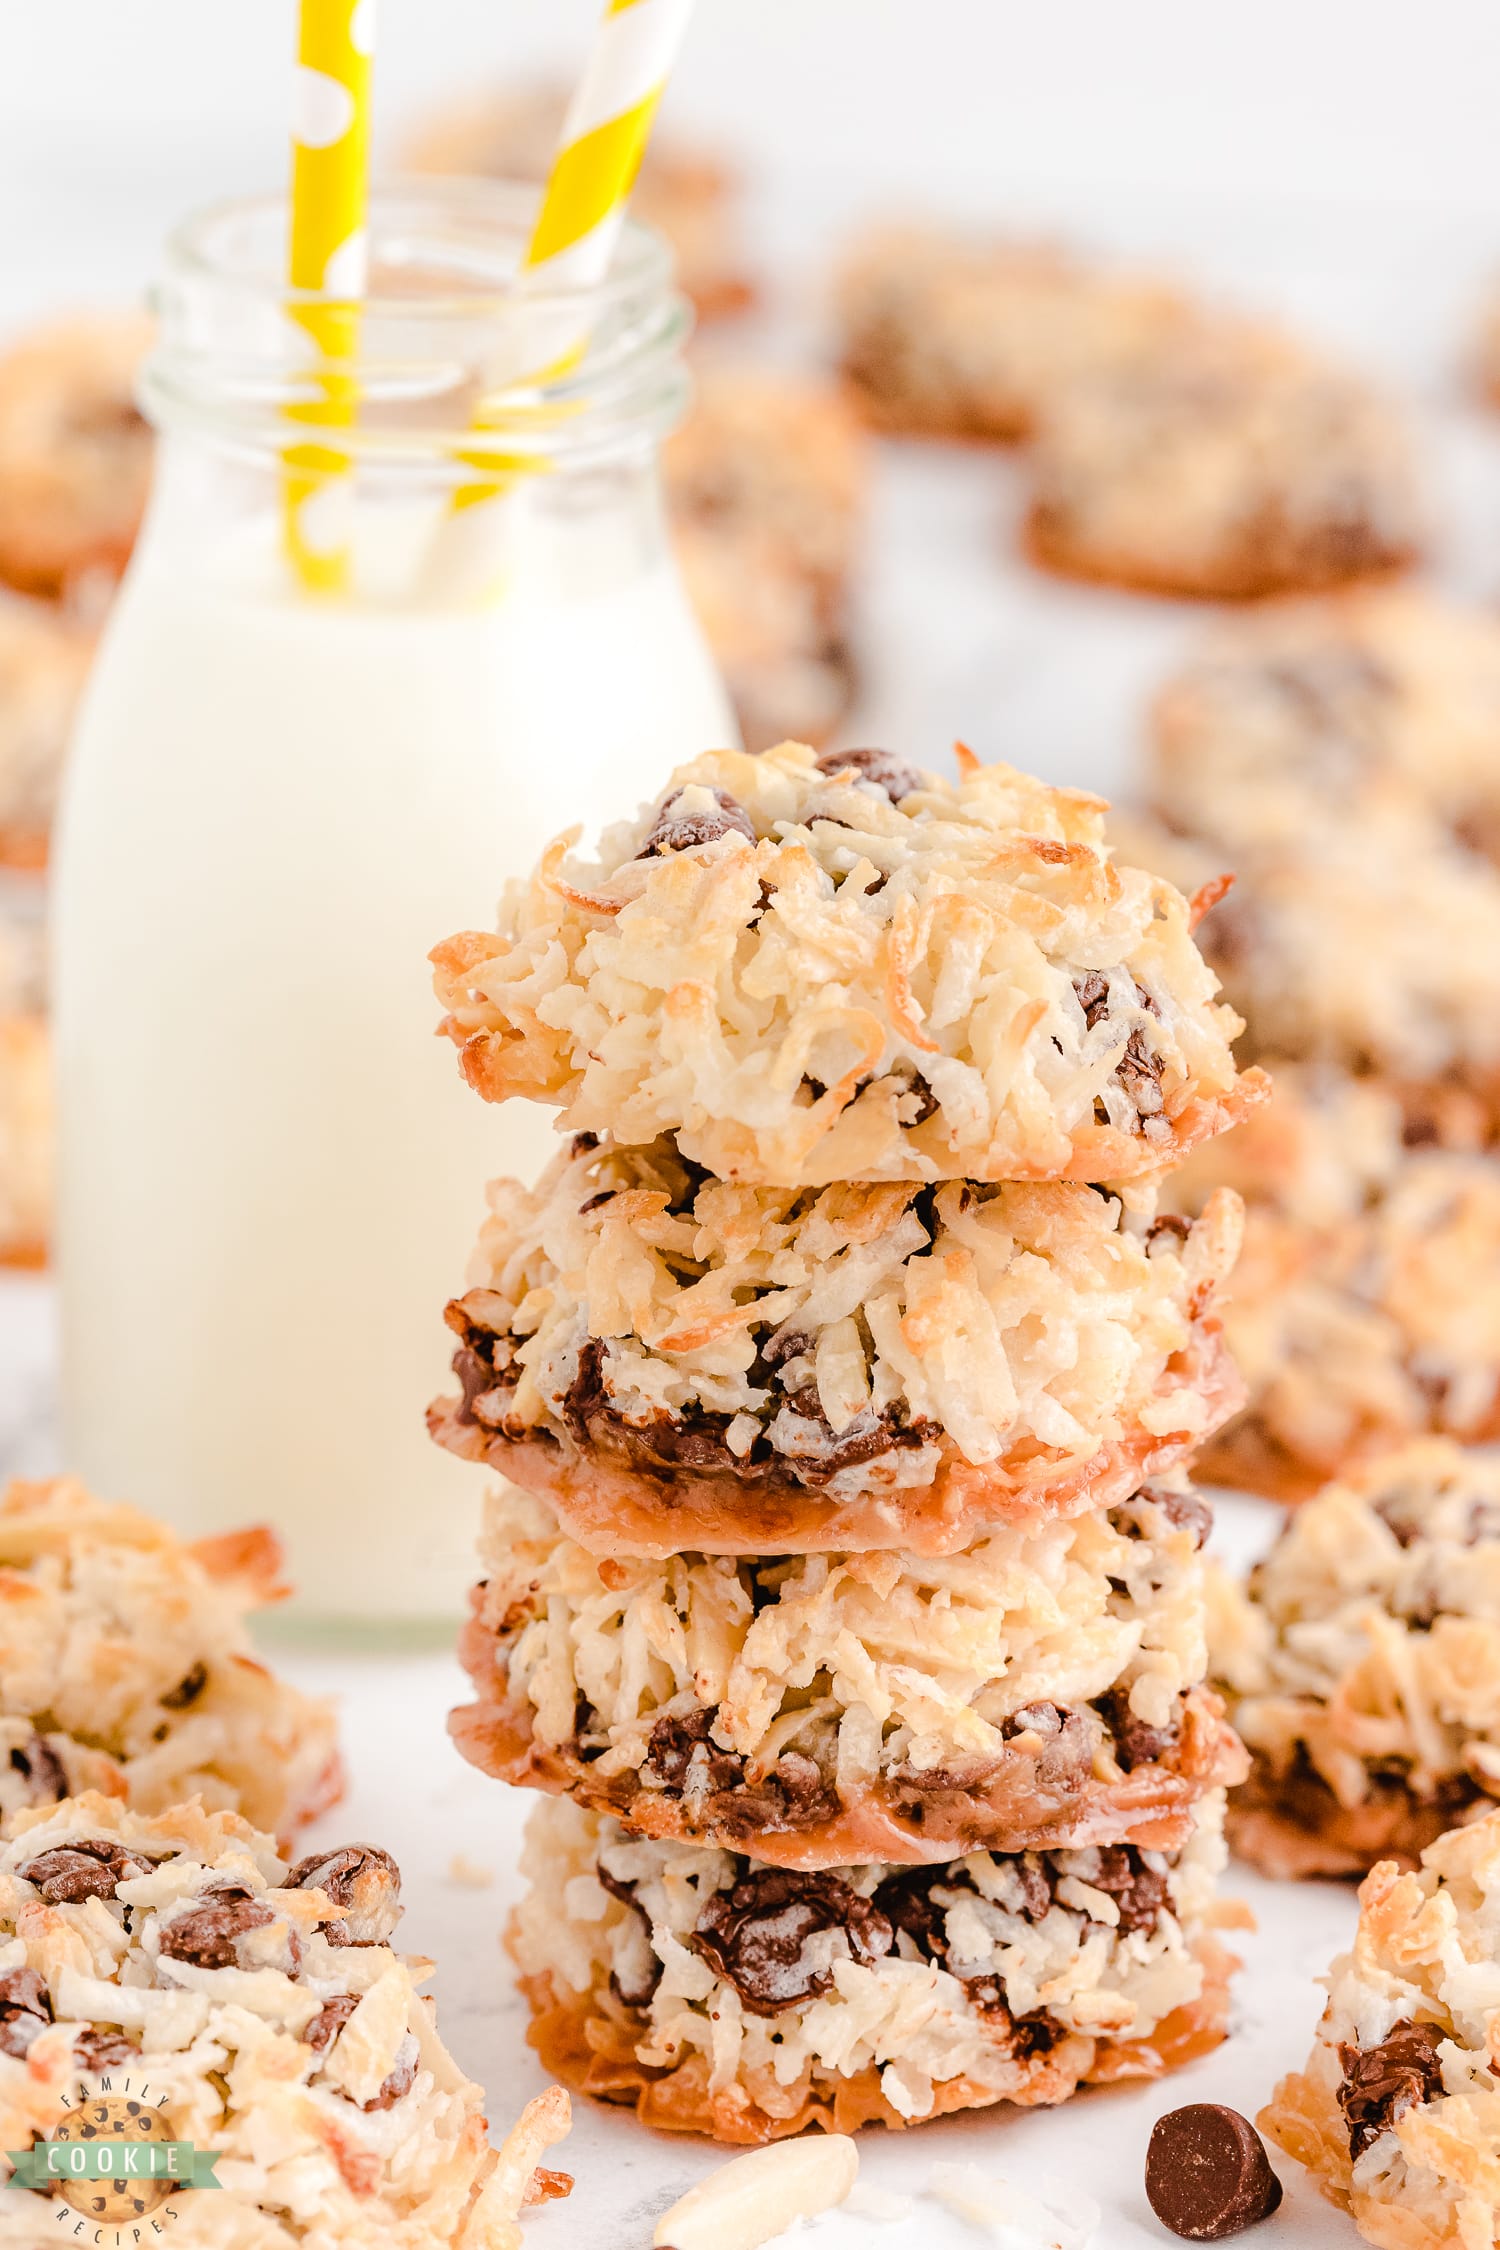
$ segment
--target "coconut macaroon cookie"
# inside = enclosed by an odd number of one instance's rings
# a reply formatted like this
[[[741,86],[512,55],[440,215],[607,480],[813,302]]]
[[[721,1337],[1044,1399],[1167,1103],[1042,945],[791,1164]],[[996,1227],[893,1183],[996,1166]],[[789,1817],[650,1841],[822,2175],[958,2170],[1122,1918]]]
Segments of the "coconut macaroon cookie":
[[[1490,618],[1417,594],[1384,590],[1329,604],[1292,604],[1222,631],[1167,684],[1156,704],[1150,789],[1157,811],[1177,834],[1148,852],[1149,863],[1181,879],[1188,868],[1233,869],[1235,885],[1202,927],[1203,949],[1247,1023],[1251,1052],[1314,1058],[1391,1080],[1420,1115],[1435,1097],[1465,1092],[1493,1117],[1500,1103],[1500,1027],[1472,965],[1500,946],[1500,875],[1492,855],[1500,838],[1500,629]]]
[[[1165,1190],[1170,1202],[1191,1213],[1228,1185],[1245,1199],[1244,1247],[1219,1302],[1226,1342],[1249,1394],[1244,1411],[1212,1437],[1197,1469],[1206,1478],[1297,1501],[1351,1464],[1433,1431],[1476,1441],[1500,1435],[1500,1164],[1490,1152],[1405,1145],[1406,1134],[1473,1125],[1462,1100],[1402,1100],[1376,1081],[1278,1063],[1272,1100],[1238,1131],[1196,1153]]]
[[[800,566],[787,550],[759,533],[745,534],[687,520],[674,526],[673,545],[685,590],[712,651],[746,743],[753,748],[782,741],[790,733],[817,746],[832,736],[853,700],[856,674],[845,622],[842,591],[831,602],[827,588]]]
[[[57,597],[98,574],[113,580],[123,570],[139,527],[150,479],[153,449],[150,429],[133,402],[136,374],[150,341],[150,326],[140,315],[122,314],[75,317],[35,329],[0,356],[0,578],[23,592]]]
[[[1170,826],[1217,845],[1237,860],[1253,852],[1305,848],[1321,829],[1364,824],[1471,844],[1500,842],[1500,619],[1422,591],[1382,587],[1330,601],[1277,605],[1219,627],[1160,691],[1153,710],[1148,791]]]
[[[0,1264],[37,1267],[45,1262],[53,1217],[54,1130],[50,1033],[45,1011],[41,893],[30,877],[14,878],[0,897]]]
[[[1471,372],[1475,384],[1486,403],[1492,407],[1500,407],[1500,286],[1492,282],[1482,303],[1474,334],[1470,357]]]
[[[1240,1207],[1232,1192],[1210,1198],[1196,1222],[1131,1214],[1121,1197],[1073,1182],[758,1188],[710,1178],[666,1141],[632,1150],[584,1137],[556,1159],[534,1190],[499,1180],[471,1267],[473,1286],[448,1307],[462,1395],[437,1402],[429,1421],[440,1443],[550,1497],[571,1533],[599,1551],[667,1554],[683,1546],[728,1553],[898,1547],[949,1553],[995,1525],[1110,1505],[1202,1441],[1240,1402],[1211,1307],[1239,1247]]]
[[[1425,521],[1407,428],[1393,407],[1359,377],[1276,331],[1240,320],[1204,318],[1173,335],[1165,349],[1124,357],[1059,387],[1047,402],[1032,459],[1034,483],[1026,536],[1031,556],[1052,570],[1148,592],[1194,598],[1239,599],[1332,587],[1409,567],[1423,544]]]
[[[1500,2232],[1500,2098],[1495,2059],[1500,2050],[1500,1981],[1496,1972],[1495,1928],[1500,1914],[1500,1813],[1450,1832],[1424,1850],[1420,1871],[1403,1872],[1390,1860],[1376,1866],[1361,1885],[1359,1923],[1352,1948],[1331,1966],[1328,2001],[1306,2068],[1283,2079],[1257,2122],[1278,2145],[1309,2169],[1327,2198],[1347,2209],[1364,2239],[1387,2250],[1486,2250]]]
[[[1363,1467],[1300,1508],[1242,1590],[1220,1575],[1211,1581],[1209,1632],[1212,1669],[1253,1759],[1252,1777],[1231,1801],[1231,1833],[1238,1852],[1277,1876],[1360,1874],[1384,1857],[1411,1863],[1431,1839],[1500,1797],[1500,1459],[1429,1438]]]
[[[749,541],[762,538],[833,595],[848,574],[861,525],[871,468],[869,442],[837,387],[814,378],[741,363],[707,366],[697,373],[692,410],[663,448],[664,478],[670,512],[676,524],[697,524]]]
[[[822,382],[743,365],[702,370],[691,414],[664,449],[665,481],[674,542],[687,589],[718,659],[748,746],[758,749],[792,735],[818,744],[828,738],[849,703],[855,679],[848,635],[849,586],[869,478],[868,448],[858,421],[837,390]]]
[[[837,281],[843,371],[869,421],[887,433],[1011,441],[1030,436],[1056,387],[1080,374],[1161,344],[1189,315],[1179,291],[1152,277],[1113,273],[1044,242],[968,239],[928,227],[883,227],[856,245]]]
[[[771,1867],[732,1853],[630,1838],[617,1824],[562,1800],[542,1803],[530,1818],[524,1868],[529,1884],[509,1940],[535,2015],[530,2035],[548,2069],[574,2087],[635,2108],[645,2124],[743,2143],[767,2141],[819,2124],[841,2132],[875,2120],[894,2126],[1005,2100],[1026,2106],[1064,2101],[1082,2084],[1155,2076],[1208,2050],[1224,2036],[1229,1959],[1207,1934],[1221,1853],[1218,1800],[1204,1800],[1192,1839],[1175,1855],[1124,1846],[1040,1854],[970,1853],[950,1866],[900,1869],[858,1864],[810,1873]]]
[[[335,1802],[343,1787],[331,1707],[277,1679],[251,1655],[246,1613],[285,1594],[279,1545],[264,1527],[184,1546],[163,1526],[130,1508],[97,1501],[75,1480],[12,1484],[0,1501],[0,1602],[6,1625],[0,1640],[0,1824],[86,1789],[101,1790],[152,1813],[193,1796],[285,1835]]]
[[[1122,1841],[1169,1849],[1185,1842],[1195,1799],[1245,1770],[1238,1744],[1200,1683],[1206,1667],[1199,1549],[1211,1518],[1183,1480],[1142,1490],[1113,1511],[979,1540],[961,1555],[936,1559],[882,1552],[742,1559],[683,1554],[660,1563],[594,1556],[559,1534],[549,1509],[511,1487],[490,1494],[479,1554],[484,1575],[460,1649],[479,1698],[449,1722],[463,1754],[498,1778],[564,1792],[644,1833],[752,1850],[760,1861],[811,1869],[862,1859],[938,1862],[986,1845],[1008,1850]]]
[[[431,2002],[419,1992],[432,1964],[396,1954],[389,1943],[400,1913],[398,1869],[388,1853],[361,1843],[287,1867],[272,1841],[235,1817],[188,1804],[147,1819],[93,1793],[22,1816],[0,1859],[0,2137],[11,2150],[57,2131],[78,2091],[106,2071],[116,2093],[135,2075],[168,2126],[166,2137],[218,2155],[211,2239],[221,2242],[425,2250],[518,2250],[517,2213],[538,2155],[567,2128],[567,2100],[555,2089],[501,2153],[489,2148],[481,2089],[469,2081],[438,2039]],[[24,2208],[18,2190],[6,2198],[6,2238],[20,2240]],[[38,2223],[55,2235],[54,2205],[37,2202]]]
[[[1239,1020],[1223,1006],[1191,936],[1188,903],[1164,880],[1112,865],[1104,847],[1102,802],[960,754],[960,779],[951,782],[877,751],[814,752],[793,742],[758,757],[715,751],[678,769],[655,804],[607,831],[595,860],[571,856],[576,832],[553,843],[531,881],[506,890],[498,933],[464,932],[436,949],[437,987],[467,1080],[489,1100],[522,1095],[559,1105],[565,1126],[640,1144],[674,1133],[684,1154],[725,1178],[787,1186],[854,1180],[1130,1179],[1158,1172],[1248,1111],[1265,1089],[1257,1074],[1237,1075],[1230,1047]]]
[[[0,865],[29,869],[44,866],[66,748],[76,705],[92,653],[92,637],[56,609],[24,599],[0,596]]]
[[[1500,948],[1500,882],[1488,858],[1413,825],[1329,822],[1295,850],[1235,854],[1210,846],[1211,858],[1233,861],[1234,885],[1202,926],[1202,948],[1248,1028],[1247,1048],[1259,1057],[1295,1056],[1380,1076],[1424,1103],[1435,1086],[1469,1091],[1488,1112],[1500,1112],[1500,1019],[1474,966]]]

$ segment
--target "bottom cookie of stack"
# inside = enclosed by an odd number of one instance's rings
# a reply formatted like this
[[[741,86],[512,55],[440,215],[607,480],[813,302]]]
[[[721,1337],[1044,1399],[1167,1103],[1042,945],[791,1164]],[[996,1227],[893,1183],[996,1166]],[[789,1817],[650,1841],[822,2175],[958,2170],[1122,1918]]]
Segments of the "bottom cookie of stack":
[[[543,1802],[531,1815],[524,1866],[530,1887],[514,1918],[509,1941],[534,2018],[530,2036],[548,2069],[581,2091],[634,2107],[645,2124],[756,2144],[820,2125],[843,2132],[877,2120],[896,2127],[970,2106],[1057,2104],[1084,2084],[1158,2075],[1203,2054],[1225,2036],[1230,1957],[1212,1936],[1215,1879],[1223,1863],[1221,1792],[1202,1799],[1189,1842],[1171,1855],[1122,1846],[1008,1855],[976,1852],[938,1868],[868,1864],[813,1873],[774,1868],[731,1852],[633,1837],[617,1822],[563,1800]]]

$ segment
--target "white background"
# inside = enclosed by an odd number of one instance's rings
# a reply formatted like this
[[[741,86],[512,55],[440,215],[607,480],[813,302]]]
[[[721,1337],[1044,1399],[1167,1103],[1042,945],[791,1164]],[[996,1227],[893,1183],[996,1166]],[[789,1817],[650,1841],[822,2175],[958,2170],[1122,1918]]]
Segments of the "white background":
[[[667,113],[741,152],[768,181],[767,224],[787,253],[814,251],[850,203],[908,199],[973,211],[1084,211],[1104,228],[1143,199],[1211,223],[1216,200],[1264,199],[1298,225],[1310,206],[1365,208],[1401,233],[1416,215],[1488,226],[1500,248],[1500,141],[1494,128],[1500,28],[1491,0],[1008,0],[701,0]],[[0,305],[38,299],[50,284],[103,291],[129,267],[143,268],[159,228],[187,200],[280,177],[294,0],[12,0],[0,13]],[[376,108],[387,148],[413,110],[457,85],[524,75],[541,61],[575,67],[597,0],[382,0]]]

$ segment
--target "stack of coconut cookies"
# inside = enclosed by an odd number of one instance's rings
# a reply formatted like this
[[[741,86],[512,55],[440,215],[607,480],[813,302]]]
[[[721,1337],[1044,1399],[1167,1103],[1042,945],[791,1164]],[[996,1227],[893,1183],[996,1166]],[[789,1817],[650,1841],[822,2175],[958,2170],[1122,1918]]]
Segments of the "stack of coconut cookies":
[[[495,1776],[541,1789],[512,1943],[548,2067],[650,2121],[741,2142],[1000,2102],[1056,2103],[1083,2083],[1159,2074],[1222,2036],[1228,1959],[1212,1937],[1224,1790],[1245,1764],[1204,1677],[1203,1507],[1182,1469],[1239,1398],[1211,1308],[1238,1246],[1239,1199],[1226,1189],[1193,1220],[1156,1218],[1160,1175],[1259,1100],[1174,887],[1108,860],[1099,802],[963,756],[955,783],[878,752],[785,746],[699,758],[584,862],[564,837],[504,900],[499,933],[459,935],[435,954],[447,1028],[480,1095],[551,1103],[568,1138],[537,1185],[496,1182],[467,1291],[449,1306],[461,1391],[432,1409],[437,1440],[508,1479],[490,1497],[465,1659],[478,1695],[452,1722],[465,1755]]]

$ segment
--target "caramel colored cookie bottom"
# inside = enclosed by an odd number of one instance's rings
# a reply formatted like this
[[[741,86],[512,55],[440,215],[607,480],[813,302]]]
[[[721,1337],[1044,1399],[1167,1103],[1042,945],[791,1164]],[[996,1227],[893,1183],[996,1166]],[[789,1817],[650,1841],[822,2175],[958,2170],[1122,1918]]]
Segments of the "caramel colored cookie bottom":
[[[1288,1506],[1297,1506],[1362,1464],[1386,1455],[1405,1439],[1423,1436],[1425,1431],[1367,1431],[1363,1441],[1349,1445],[1335,1462],[1312,1462],[1282,1446],[1251,1410],[1222,1429],[1193,1461],[1193,1475],[1200,1484],[1243,1490]],[[1500,1438],[1500,1409],[1496,1409],[1462,1431],[1463,1442],[1473,1445],[1489,1444]]]
[[[682,1552],[735,1555],[896,1549],[930,1556],[961,1552],[988,1529],[1111,1508],[1195,1450],[1206,1428],[1217,1428],[1242,1406],[1243,1390],[1215,1321],[1206,1318],[1169,1368],[1174,1392],[1191,1394],[1206,1410],[1194,1429],[1160,1436],[1138,1428],[1127,1438],[1102,1447],[1088,1462],[1059,1472],[1043,1459],[974,1467],[948,1448],[930,1484],[872,1489],[845,1497],[794,1483],[735,1477],[731,1472],[651,1472],[541,1430],[515,1439],[466,1419],[458,1398],[439,1399],[428,1411],[428,1428],[435,1441],[462,1459],[483,1463],[550,1502],[568,1535],[595,1554],[632,1554],[660,1560]]]
[[[1184,1701],[1180,1739],[1166,1760],[1142,1764],[1111,1782],[1064,1767],[1054,1772],[1050,1746],[1008,1754],[998,1769],[975,1787],[922,1788],[886,1781],[841,1802],[779,1808],[775,1793],[754,1784],[725,1789],[688,1807],[680,1794],[642,1786],[635,1771],[604,1780],[570,1748],[537,1742],[530,1709],[484,1696],[495,1680],[493,1636],[472,1620],[460,1641],[460,1657],[481,1690],[481,1701],[450,1714],[449,1731],[466,1760],[499,1780],[569,1797],[592,1810],[615,1816],[640,1835],[752,1852],[758,1862],[811,1871],[876,1860],[903,1865],[941,1865],[970,1852],[1078,1849],[1127,1841],[1158,1852],[1180,1850],[1191,1832],[1193,1807],[1204,1793],[1244,1775],[1245,1755],[1213,1694],[1196,1689]]]
[[[1343,1807],[1318,1775],[1302,1763],[1280,1776],[1257,1757],[1248,1780],[1231,1792],[1226,1830],[1234,1854],[1275,1879],[1361,1878],[1381,1860],[1393,1860],[1406,1869],[1417,1868],[1422,1851],[1446,1831],[1494,1809],[1494,1802],[1466,1781],[1456,1782],[1434,1799],[1418,1798],[1397,1781],[1377,1779],[1369,1796],[1357,1807]]]
[[[965,403],[956,396],[944,403],[891,388],[864,374],[856,361],[846,360],[841,373],[853,404],[870,427],[883,435],[985,445],[1012,445],[1022,443],[1034,433],[1035,417],[1018,407],[1012,412],[981,416],[965,409]]]
[[[1251,602],[1391,579],[1412,568],[1420,558],[1413,547],[1386,550],[1375,546],[1340,557],[1332,545],[1321,554],[1314,545],[1298,564],[1275,562],[1275,542],[1248,537],[1238,544],[1228,544],[1214,561],[1199,568],[1173,566],[1134,551],[1102,549],[1075,537],[1044,503],[1036,502],[1029,512],[1022,530],[1023,551],[1030,563],[1055,575],[1162,597],[1187,600]]]
[[[1280,1446],[1252,1410],[1232,1420],[1212,1438],[1193,1462],[1193,1475],[1202,1484],[1246,1491],[1291,1507],[1316,1495],[1336,1472],[1319,1468]]]
[[[909,2122],[885,2100],[875,2065],[843,2078],[809,2069],[794,2086],[737,2084],[711,2091],[707,2062],[696,2054],[671,2071],[644,2065],[634,2055],[643,2019],[607,1995],[566,1993],[546,1974],[519,1980],[533,2015],[527,2037],[550,2073],[578,2092],[634,2109],[642,2123],[660,2130],[698,2133],[732,2145],[758,2145],[815,2128],[846,2133],[876,2122],[899,2130]],[[1208,2054],[1227,2035],[1229,1978],[1237,1961],[1213,1940],[1204,1937],[1194,1948],[1206,1978],[1199,2000],[1167,2017],[1147,2039],[1111,2042],[1070,2034],[1046,2054],[1017,2061],[992,2085],[960,2077],[935,2084],[929,2117],[1007,2102],[1020,2106],[1049,2106],[1067,2100],[1082,2086],[1158,2077]]]

